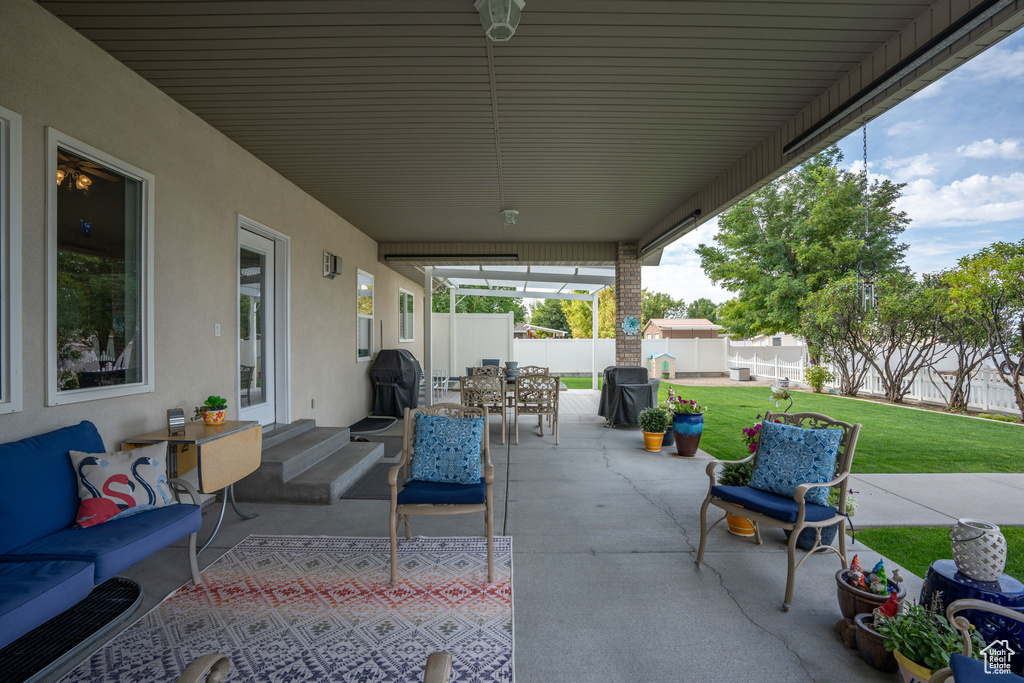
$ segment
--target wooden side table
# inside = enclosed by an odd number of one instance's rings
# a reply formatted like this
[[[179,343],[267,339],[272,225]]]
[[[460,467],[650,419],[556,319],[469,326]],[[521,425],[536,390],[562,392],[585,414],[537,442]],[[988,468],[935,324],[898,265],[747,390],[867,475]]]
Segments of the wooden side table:
[[[222,503],[218,520],[213,532],[197,553],[203,552],[210,544],[220,529],[229,498],[235,514],[244,519],[253,519],[259,514],[246,514],[239,510],[235,498],[233,484],[256,470],[260,466],[262,447],[262,426],[256,421],[228,421],[218,425],[207,425],[202,422],[186,423],[184,434],[169,435],[166,429],[126,439],[123,446],[126,450],[164,441],[168,442],[167,477],[183,477],[194,481],[198,492],[208,494],[222,491]]]

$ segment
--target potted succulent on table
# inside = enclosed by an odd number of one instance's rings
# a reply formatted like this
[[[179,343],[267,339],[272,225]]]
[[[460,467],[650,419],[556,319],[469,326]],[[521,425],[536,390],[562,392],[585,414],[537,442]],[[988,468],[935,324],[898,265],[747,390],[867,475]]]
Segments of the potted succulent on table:
[[[670,415],[660,407],[652,407],[645,409],[639,413],[638,422],[643,432],[646,450],[652,452],[660,452],[664,439],[665,432],[671,425]]]
[[[227,402],[225,398],[211,394],[206,400],[203,405],[195,407],[193,421],[201,419],[208,425],[216,425],[225,423]]]
[[[673,414],[672,424],[678,456],[691,457],[695,456],[698,449],[703,428],[705,408],[693,400],[688,400],[676,395],[670,394],[668,402]]]
[[[951,653],[962,653],[963,644],[959,633],[938,610],[941,606],[937,602],[929,608],[919,604],[904,604],[900,613],[882,623],[875,624],[874,628],[883,636],[886,649],[894,653],[903,683],[926,683],[935,671],[948,666]],[[971,629],[970,636],[974,645],[971,655],[976,658],[985,645],[976,629]]]

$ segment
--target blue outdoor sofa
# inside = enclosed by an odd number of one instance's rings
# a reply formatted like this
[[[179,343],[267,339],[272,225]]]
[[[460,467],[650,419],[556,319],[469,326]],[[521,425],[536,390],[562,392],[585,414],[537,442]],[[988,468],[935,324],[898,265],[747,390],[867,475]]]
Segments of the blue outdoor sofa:
[[[188,555],[193,582],[202,583],[196,558],[196,537],[201,524],[201,507],[195,504],[174,504],[86,528],[73,528],[79,505],[78,482],[69,457],[70,449],[91,453],[107,452],[98,431],[89,421],[18,441],[0,444],[0,635],[1,648],[85,598],[94,588],[128,567],[189,535]],[[189,483],[172,478],[171,482],[185,489],[197,504],[199,496]]]

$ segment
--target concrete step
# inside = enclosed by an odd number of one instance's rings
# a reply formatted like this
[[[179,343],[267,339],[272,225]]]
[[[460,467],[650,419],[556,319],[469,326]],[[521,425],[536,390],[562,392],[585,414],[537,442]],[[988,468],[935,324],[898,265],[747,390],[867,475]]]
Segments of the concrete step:
[[[273,447],[290,438],[308,430],[313,429],[316,425],[315,420],[309,419],[303,419],[287,424],[280,424],[276,423],[264,427],[263,432],[263,450]]]
[[[281,492],[283,502],[323,505],[330,505],[375,464],[384,454],[384,444],[369,442],[352,442],[346,446],[337,450],[329,456],[286,483]]]
[[[260,469],[277,476],[284,481],[291,479],[314,465],[335,451],[349,443],[350,435],[348,428],[332,427],[314,427],[268,448],[264,447],[262,454],[262,463]]]

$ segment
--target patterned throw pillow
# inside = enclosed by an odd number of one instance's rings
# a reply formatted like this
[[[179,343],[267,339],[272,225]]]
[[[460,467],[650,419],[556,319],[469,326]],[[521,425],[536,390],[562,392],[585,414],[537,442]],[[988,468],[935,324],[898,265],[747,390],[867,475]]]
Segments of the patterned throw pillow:
[[[174,502],[166,477],[167,441],[122,452],[93,454],[70,450],[71,463],[77,474],[79,486],[80,506],[76,521],[79,527],[91,527],[110,520],[165,506]]]
[[[413,457],[410,480],[460,484],[479,484],[481,476],[481,448],[485,421],[483,417],[459,418],[421,414],[416,414],[416,420]]]
[[[807,429],[785,424],[764,421],[761,428],[759,449],[752,477],[749,485],[753,488],[792,498],[798,485],[808,483],[824,483],[832,480],[835,476],[836,461],[843,433],[841,429]],[[810,488],[805,497],[806,502],[826,506],[829,488]]]

